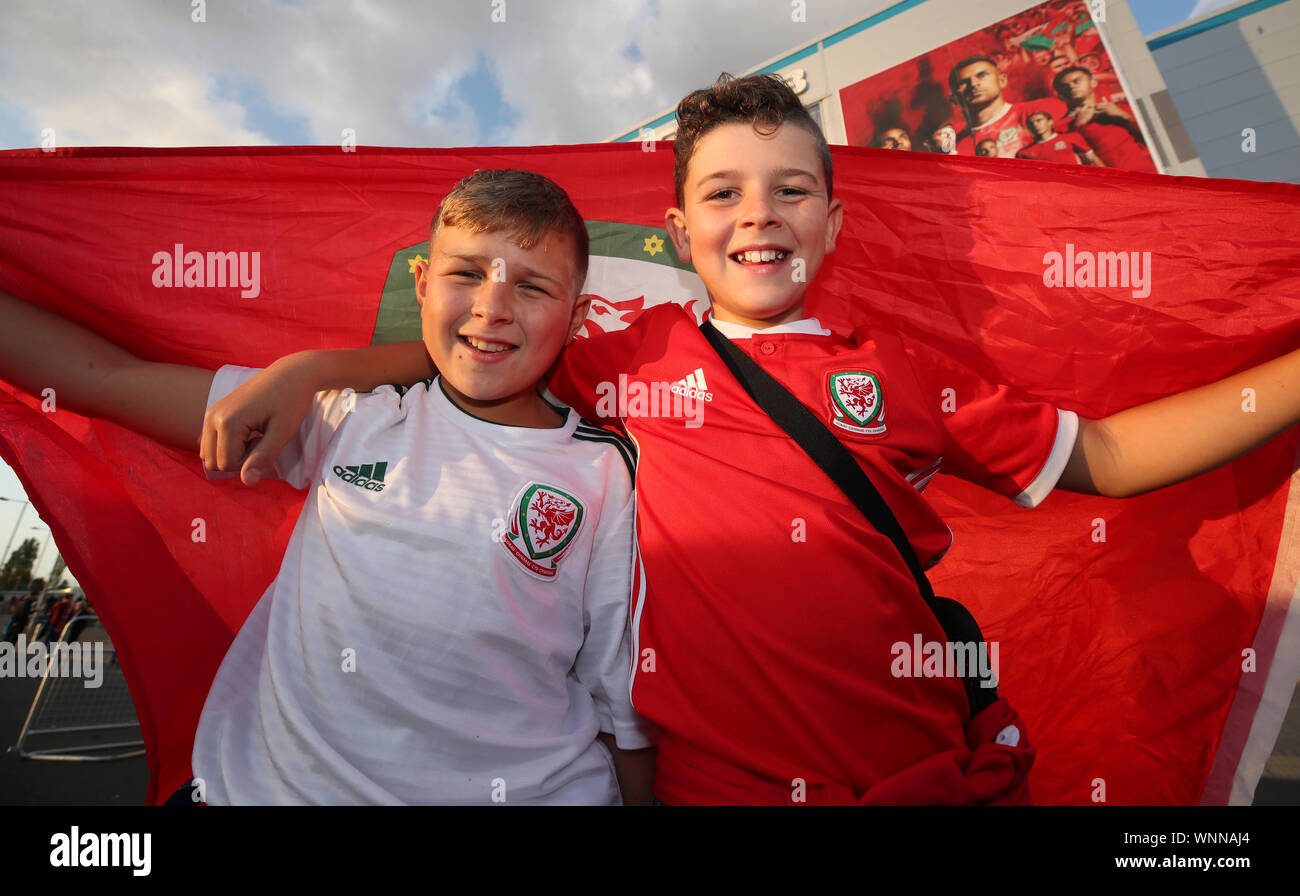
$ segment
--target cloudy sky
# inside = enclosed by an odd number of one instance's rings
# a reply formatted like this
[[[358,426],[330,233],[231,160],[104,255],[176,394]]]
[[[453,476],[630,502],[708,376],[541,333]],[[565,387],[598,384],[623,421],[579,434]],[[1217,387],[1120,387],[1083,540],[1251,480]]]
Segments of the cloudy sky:
[[[596,142],[663,110],[723,70],[742,71],[895,3],[899,0],[806,0],[806,23],[792,23],[790,0],[392,0],[205,0],[200,23],[193,21],[200,0],[121,0],[77,3],[54,0],[5,0],[0,31],[0,149],[39,145],[42,128],[53,127],[60,145],[197,145],[338,143],[343,128],[353,128],[361,144],[433,146],[506,145]],[[1231,0],[1129,0],[1143,30],[1149,33],[1226,4]]]
[[[0,8],[0,150],[38,146],[43,128],[53,128],[59,145],[217,145],[338,143],[344,128],[353,128],[359,144],[439,147],[597,142],[657,114],[722,71],[741,72],[898,2],[894,0],[806,0],[806,23],[792,23],[790,0],[355,0],[123,0],[84,2],[6,0]],[[16,476],[0,463],[0,515],[0,539],[34,537],[45,544],[47,530],[29,506]],[[1128,0],[1143,32],[1149,34],[1231,4],[1233,0]],[[55,559],[53,545],[45,547],[36,572],[44,575]]]

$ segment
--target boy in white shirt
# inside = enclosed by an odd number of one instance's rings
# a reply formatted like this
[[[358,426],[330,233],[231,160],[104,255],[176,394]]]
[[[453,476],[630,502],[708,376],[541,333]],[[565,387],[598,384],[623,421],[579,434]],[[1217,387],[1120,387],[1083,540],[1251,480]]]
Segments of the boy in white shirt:
[[[585,319],[586,227],[565,193],[542,176],[522,171],[480,171],[460,182],[443,201],[433,222],[429,261],[420,263],[416,278],[425,342],[439,375],[411,388],[385,387],[365,395],[334,391],[318,393],[275,471],[295,488],[311,488],[277,577],[240,630],[212,684],[196,733],[193,760],[196,789],[208,803],[620,803],[649,801],[653,731],[632,709],[629,697],[633,514],[632,453],[628,444],[541,398],[537,384]],[[0,293],[0,377],[35,394],[52,386],[71,410],[116,421],[167,443],[191,448],[199,441],[204,412],[256,372],[228,366],[216,372],[141,361],[86,330]]]

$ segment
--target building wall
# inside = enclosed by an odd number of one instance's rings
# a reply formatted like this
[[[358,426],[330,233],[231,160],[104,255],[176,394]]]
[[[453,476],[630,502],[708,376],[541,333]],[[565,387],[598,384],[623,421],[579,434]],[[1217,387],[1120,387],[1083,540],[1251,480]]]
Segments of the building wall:
[[[1151,36],[1147,41],[1169,87],[1170,96],[1209,176],[1216,177],[1300,183],[1300,0],[1277,2],[1249,0],[1204,18]]]
[[[846,131],[838,97],[838,90],[1038,4],[1027,0],[904,0],[889,8],[748,70],[745,74],[774,71],[793,81],[805,105],[814,107],[830,143],[847,143]],[[1202,176],[1205,172],[1183,130],[1175,104],[1168,100],[1166,85],[1125,0],[1107,0],[1094,17],[1122,78],[1162,170],[1168,173]],[[670,139],[675,132],[671,108],[610,139],[639,140],[643,127],[657,139]]]

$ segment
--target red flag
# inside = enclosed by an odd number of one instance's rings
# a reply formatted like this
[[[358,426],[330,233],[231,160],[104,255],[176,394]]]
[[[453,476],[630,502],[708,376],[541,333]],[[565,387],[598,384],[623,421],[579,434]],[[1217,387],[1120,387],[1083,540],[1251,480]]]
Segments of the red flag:
[[[984,375],[1093,418],[1219,378],[1298,346],[1300,190],[1286,185],[1187,179],[1045,164],[836,148],[835,191],[846,203],[845,231],[810,295],[809,311],[836,328],[880,319],[964,361]],[[956,534],[956,546],[932,575],[937,589],[966,601],[1001,650],[1001,689],[1016,705],[1040,751],[1030,784],[1039,803],[1248,803],[1300,669],[1300,613],[1290,612],[1297,579],[1296,511],[1288,508],[1298,440],[1293,430],[1228,467],[1148,496],[1122,501],[1057,494],[1031,512],[944,476],[929,491]],[[404,290],[402,252],[422,242],[441,195],[476,167],[525,167],[564,185],[587,219],[659,228],[672,198],[671,151],[633,144],[519,149],[438,150],[305,148],[20,150],[0,153],[0,287],[84,324],[145,358],[215,367],[223,363],[261,365],[297,349],[362,345],[377,339],[384,293]],[[165,448],[109,423],[86,420],[7,389],[0,391],[0,452],[17,472],[116,643],[145,734],[154,803],[188,779],[190,749],[203,699],[232,637],[277,570],[302,497],[283,485],[208,484],[196,456]]]

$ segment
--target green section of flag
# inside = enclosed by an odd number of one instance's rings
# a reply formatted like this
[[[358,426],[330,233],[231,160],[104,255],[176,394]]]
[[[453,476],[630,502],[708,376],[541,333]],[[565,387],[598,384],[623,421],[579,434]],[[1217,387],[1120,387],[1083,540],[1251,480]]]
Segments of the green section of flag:
[[[422,339],[419,308],[414,289],[414,262],[417,257],[428,260],[429,242],[425,241],[398,250],[393,257],[383,288],[371,344],[381,344]],[[664,228],[638,226],[616,222],[587,221],[591,255],[651,262],[686,270],[694,270],[689,264],[680,260]]]
[[[429,248],[429,240],[398,250],[394,256],[382,292],[380,305],[372,338],[372,345],[422,339],[422,334],[419,307],[415,291],[415,277],[412,266],[417,256],[427,260]]]
[[[652,262],[693,272],[693,267],[679,258],[664,228],[639,226],[615,222],[587,221],[587,227],[589,235],[591,255]]]

